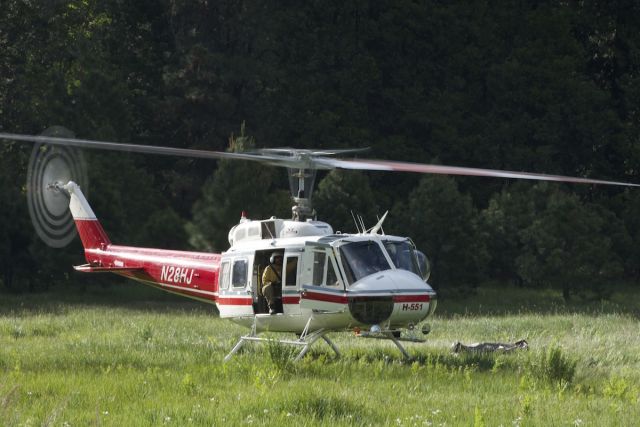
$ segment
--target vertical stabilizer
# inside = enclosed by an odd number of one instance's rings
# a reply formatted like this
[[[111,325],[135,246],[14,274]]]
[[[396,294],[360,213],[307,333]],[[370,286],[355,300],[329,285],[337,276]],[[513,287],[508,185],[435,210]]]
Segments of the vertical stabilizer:
[[[85,250],[88,249],[103,249],[111,243],[101,224],[97,219],[93,211],[89,205],[80,188],[75,182],[71,181],[65,185],[61,187],[67,191],[70,196],[70,200],[69,207]]]

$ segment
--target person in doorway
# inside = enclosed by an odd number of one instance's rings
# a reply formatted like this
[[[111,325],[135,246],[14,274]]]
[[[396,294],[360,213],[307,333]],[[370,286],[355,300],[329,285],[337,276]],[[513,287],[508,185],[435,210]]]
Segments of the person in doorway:
[[[265,269],[262,276],[262,293],[266,300],[269,307],[269,314],[276,314],[276,299],[281,295],[282,289],[282,276],[283,254],[280,252],[272,252],[270,259],[270,264]]]

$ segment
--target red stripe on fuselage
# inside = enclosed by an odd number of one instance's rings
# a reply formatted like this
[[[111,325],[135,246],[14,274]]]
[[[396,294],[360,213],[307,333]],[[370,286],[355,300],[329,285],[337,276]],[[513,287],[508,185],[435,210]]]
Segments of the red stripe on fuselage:
[[[131,275],[127,275],[123,274],[123,276],[136,280],[139,280],[145,284],[149,285],[155,288],[165,291],[196,299],[204,302],[213,303],[217,303],[217,296],[208,294],[203,294],[196,291],[185,289],[178,289],[174,287],[169,287],[164,284],[142,279]]]
[[[252,299],[247,298],[227,297],[218,297],[217,300],[220,305],[252,305],[253,302]],[[300,298],[296,296],[289,296],[287,297],[283,297],[282,300],[283,304],[287,304],[292,305],[299,304]]]
[[[394,304],[395,303],[419,302],[429,302],[430,300],[430,296],[425,294],[420,294],[422,295],[397,295],[393,297]]]
[[[303,294],[305,299],[320,301],[343,304],[348,304],[349,300],[356,300],[360,298],[370,298],[375,299],[381,297],[385,297],[385,295],[350,295],[348,296],[344,295],[328,294],[316,292],[310,292],[308,291]],[[392,295],[393,301],[395,303],[420,302],[430,302],[430,296],[426,294],[418,294],[416,295]],[[390,295],[386,295],[387,298]]]
[[[288,305],[295,304],[299,304],[300,300],[300,297],[298,296],[285,296],[282,298],[283,304],[290,304]]]
[[[250,305],[254,304],[251,298],[244,298],[224,297],[218,297],[218,304],[223,305],[238,305],[243,306]]]
[[[348,304],[348,299],[346,295],[329,294],[307,291],[303,292],[303,298],[306,299],[326,302],[342,304]]]

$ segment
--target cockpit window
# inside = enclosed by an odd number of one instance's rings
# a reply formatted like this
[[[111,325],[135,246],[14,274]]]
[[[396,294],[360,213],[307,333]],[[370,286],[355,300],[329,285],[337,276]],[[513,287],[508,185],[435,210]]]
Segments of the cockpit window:
[[[396,268],[406,270],[414,273],[419,276],[423,275],[419,266],[415,248],[413,246],[408,240],[400,241],[392,241],[388,240],[383,242],[384,246],[388,253]]]
[[[351,284],[367,276],[377,272],[387,270],[391,268],[380,247],[375,241],[364,241],[362,242],[352,242],[340,246],[341,259],[349,284]]]

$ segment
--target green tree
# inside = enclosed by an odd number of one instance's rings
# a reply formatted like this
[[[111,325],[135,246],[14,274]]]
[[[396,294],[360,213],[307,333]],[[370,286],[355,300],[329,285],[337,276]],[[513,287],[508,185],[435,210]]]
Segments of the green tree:
[[[637,281],[640,276],[640,245],[637,244],[640,242],[640,193],[635,189],[629,189],[614,198],[611,204],[615,213],[622,219],[625,229],[626,239],[614,238],[614,244],[617,244],[620,248],[617,252],[621,255],[627,275]]]
[[[162,72],[158,62],[162,36],[155,7],[146,8],[142,2],[136,2],[136,6],[127,6],[121,2],[71,1],[51,2],[39,5],[16,1],[5,2],[0,22],[0,127],[9,132],[38,133],[53,124],[62,124],[74,131],[79,137],[116,140],[131,140],[133,135],[150,131],[147,117],[152,116],[149,107],[161,86],[158,82]],[[161,235],[166,240],[186,240],[176,230],[175,217],[153,188],[153,176],[139,167],[145,163],[138,157],[100,152],[90,155],[90,174],[94,189],[91,202],[114,240],[128,243],[152,244],[155,236],[150,236],[148,223],[167,208],[165,219],[174,221]],[[9,223],[9,235],[28,234],[28,239],[19,238],[20,244],[12,237],[10,250],[17,282],[28,283],[30,288],[47,287],[54,282],[72,282],[71,265],[81,263],[82,252],[78,241],[63,250],[52,250],[33,238],[27,215],[19,207],[26,203],[23,194],[11,200],[16,215]],[[0,167],[0,178],[7,179],[20,176],[24,180],[26,161],[18,162],[15,157],[2,152],[3,159],[11,167]],[[32,260],[34,264],[27,272],[18,269],[17,259]],[[31,147],[23,146],[27,158]],[[22,183],[11,188],[23,189]]]
[[[515,262],[517,255],[521,253],[524,245],[522,231],[526,229],[546,208],[549,196],[552,192],[557,191],[557,185],[546,183],[533,184],[529,182],[516,182],[504,186],[500,192],[493,195],[487,207],[481,211],[481,224],[483,236],[488,250],[491,256],[488,266],[488,271],[491,277],[506,279],[522,284],[522,279],[518,274]]]
[[[0,194],[0,282],[7,290],[16,291],[26,288],[29,284],[28,272],[34,268],[36,261],[31,257],[30,246],[33,241],[35,233],[33,233],[27,210],[27,203],[24,197],[26,174],[22,172],[27,159],[22,146],[2,145],[0,149],[0,168],[3,172],[0,176],[0,186],[4,189]]]
[[[488,259],[487,252],[479,232],[479,218],[469,196],[461,193],[458,189],[456,182],[453,178],[442,176],[427,176],[422,178],[419,185],[410,193],[408,201],[399,203],[393,212],[389,221],[388,231],[398,234],[405,234],[410,236],[416,244],[431,260],[432,271],[431,280],[438,289],[449,289],[453,287],[476,287],[483,277]]]
[[[372,226],[377,222],[377,218],[384,213],[378,211],[374,194],[370,186],[368,176],[362,172],[337,170],[328,173],[319,183],[314,199],[314,206],[320,220],[325,221],[332,225],[335,231],[350,232],[355,232],[355,226],[352,214],[362,216],[367,226]]]
[[[198,249],[213,251],[222,251],[228,248],[228,233],[231,227],[238,223],[242,211],[246,211],[251,219],[263,219],[272,216],[282,217],[290,214],[290,197],[287,191],[278,188],[278,169],[260,164],[235,160],[219,160],[217,169],[206,182],[202,190],[202,196],[193,206],[193,220],[187,226],[191,244]],[[239,137],[231,136],[229,150],[235,152],[245,151],[254,148],[254,139],[245,135],[243,124]]]
[[[523,278],[526,284],[536,286],[552,286],[562,290],[565,300],[570,300],[572,296],[579,292],[595,291],[598,297],[606,296],[605,289],[611,279],[619,277],[622,272],[622,262],[612,250],[612,239],[607,233],[608,229],[607,220],[611,218],[601,208],[581,202],[577,196],[557,190],[551,194],[546,207],[522,233],[523,251],[516,259],[516,264],[519,275]]]
[[[491,2],[458,3],[397,0],[339,2],[327,1],[272,3],[225,0],[213,2],[182,2],[69,0],[40,3],[6,0],[0,18],[0,126],[5,131],[35,133],[57,123],[65,126],[81,137],[224,150],[230,133],[245,118],[254,126],[253,135],[265,146],[293,146],[299,148],[373,147],[370,156],[424,162],[436,157],[450,164],[634,180],[640,169],[639,131],[640,67],[638,20],[640,9],[633,1],[517,2],[496,8]],[[193,206],[211,170],[206,162],[136,155],[126,161],[95,155],[94,170],[100,171],[92,201],[119,238],[151,243],[160,232],[162,244],[181,246],[179,221],[204,208]],[[418,183],[417,174],[369,174],[376,203],[387,207],[408,196]],[[457,179],[463,193],[471,195],[475,206],[484,208],[504,184],[501,180]],[[503,276],[516,268],[504,255],[523,242],[491,242],[495,256],[491,270]],[[136,190],[149,206],[127,203],[125,181],[136,182]],[[115,161],[124,181],[104,182],[109,170],[107,161]],[[101,195],[120,211],[110,218],[110,206],[101,207]],[[609,194],[597,195],[598,202],[607,207]],[[590,189],[579,188],[583,200],[593,196]],[[268,216],[274,212],[262,213],[260,203],[250,214]],[[224,190],[206,205],[224,200]],[[161,223],[168,221],[171,232],[163,233]],[[227,180],[227,189],[237,185],[237,180]],[[627,222],[632,217],[615,210]],[[219,226],[226,231],[230,218]],[[614,243],[616,254],[625,250]],[[495,199],[500,206],[511,202]]]
[[[88,152],[88,156],[91,188],[90,204],[113,242],[141,246],[165,247],[175,249],[188,248],[187,237],[182,225],[183,221],[168,203],[168,199],[164,197],[152,174],[143,168],[137,167],[136,156],[123,153],[104,153]]]

